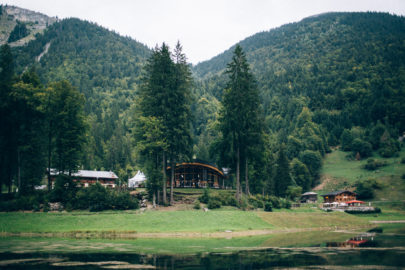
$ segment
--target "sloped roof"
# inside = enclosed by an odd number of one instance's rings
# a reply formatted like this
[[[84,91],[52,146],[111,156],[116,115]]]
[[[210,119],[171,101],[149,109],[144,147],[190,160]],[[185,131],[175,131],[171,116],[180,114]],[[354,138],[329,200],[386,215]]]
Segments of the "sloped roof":
[[[90,178],[101,178],[114,179],[118,179],[118,177],[114,172],[108,171],[96,171],[84,170],[80,170],[76,173],[73,173],[72,175],[77,177]]]
[[[306,192],[301,195],[302,196],[306,196],[313,195],[317,195],[317,193],[313,192]]]
[[[118,177],[114,172],[108,171],[100,171],[82,170],[77,171],[79,172],[73,173],[72,172],[72,176],[76,177],[87,178],[93,178],[98,179],[96,178],[113,179],[118,179]],[[51,175],[57,175],[60,173],[55,169],[51,169]]]

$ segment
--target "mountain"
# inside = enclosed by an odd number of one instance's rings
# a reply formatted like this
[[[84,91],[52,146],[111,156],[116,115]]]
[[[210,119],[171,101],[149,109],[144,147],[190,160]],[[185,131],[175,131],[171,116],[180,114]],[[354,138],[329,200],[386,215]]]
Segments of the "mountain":
[[[24,45],[35,38],[35,35],[41,33],[49,26],[57,21],[57,18],[47,16],[43,14],[25,9],[13,6],[1,6],[0,19],[1,30],[0,33],[0,44],[4,44],[9,41],[10,46],[20,46]],[[14,40],[10,41],[9,40],[11,32],[18,33]],[[22,33],[21,28],[26,30],[24,36]]]
[[[316,179],[321,162],[314,167],[309,159],[324,156],[331,146],[343,145],[347,151],[353,151],[358,158],[366,157],[373,149],[385,156],[393,155],[399,150],[397,137],[405,131],[405,17],[381,13],[327,13],[311,17],[251,36],[240,42],[256,79],[260,92],[267,146],[265,150],[270,158],[277,150],[278,145],[285,143],[287,156],[295,166],[298,175],[298,169]],[[35,19],[37,15],[15,7],[11,18],[11,7],[2,6],[1,26],[2,40],[9,40],[14,30],[13,53],[15,57],[16,71],[20,74],[28,68],[34,67],[44,84],[66,78],[86,96],[85,109],[89,123],[88,147],[84,164],[85,169],[115,170],[124,180],[135,164],[131,131],[131,108],[135,101],[143,67],[151,53],[150,49],[133,39],[121,36],[96,24],[72,18],[61,20],[44,17]],[[232,56],[234,46],[223,53],[194,67],[195,85],[193,89],[195,101],[193,105],[194,154],[198,158],[210,161],[217,161],[210,148],[219,135],[216,128],[222,93],[227,81],[224,71]],[[38,33],[27,43],[28,38],[34,31],[31,27],[38,25]],[[297,183],[298,176],[291,173]],[[39,31],[40,25],[46,27]]]
[[[382,123],[394,139],[404,132],[405,121],[405,18],[385,13],[369,13],[326,13],[304,19],[300,22],[287,24],[272,30],[259,33],[247,38],[239,43],[245,51],[260,90],[265,119],[264,124],[269,133],[278,135],[280,142],[288,143],[288,136],[294,134],[298,117],[304,107],[309,108],[311,119],[322,128],[329,145],[339,145],[343,130],[361,127],[362,139],[366,140],[373,126]],[[193,68],[194,75],[200,82],[198,92],[205,96],[205,102],[197,109],[202,112],[213,103],[220,101],[226,80],[224,73],[227,64],[231,61],[233,47],[208,61],[202,62]],[[211,111],[199,116],[202,126],[208,126],[214,122],[217,111]],[[210,132],[213,137],[212,130],[197,129],[203,138]]]
[[[88,145],[84,166],[87,169],[96,169],[113,170],[123,176],[127,167],[134,163],[130,132],[131,116],[130,109],[134,101],[143,66],[151,53],[150,49],[144,45],[128,37],[123,37],[96,24],[73,18],[51,21],[42,32],[38,32],[32,40],[23,46],[11,46],[15,59],[16,73],[20,74],[28,68],[34,67],[43,84],[66,79],[77,88],[86,97],[85,110],[89,124]],[[41,16],[36,13],[13,7],[3,7],[8,13],[12,9],[14,18],[23,19],[24,14],[26,24],[37,25],[29,20],[38,20],[38,25],[44,25],[47,17],[39,23]],[[2,23],[1,27],[2,33],[5,27]]]

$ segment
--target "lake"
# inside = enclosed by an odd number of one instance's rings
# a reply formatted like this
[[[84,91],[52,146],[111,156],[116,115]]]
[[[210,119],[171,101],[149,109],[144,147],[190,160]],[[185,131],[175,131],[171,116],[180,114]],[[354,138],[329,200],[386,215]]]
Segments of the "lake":
[[[133,240],[119,239],[65,239],[43,238],[5,237],[0,238],[0,269],[266,269],[270,268],[325,269],[357,268],[362,269],[394,269],[405,268],[405,233],[392,231],[385,232],[381,229],[376,232],[306,232],[224,239],[209,239],[205,238],[187,239],[137,239]]]

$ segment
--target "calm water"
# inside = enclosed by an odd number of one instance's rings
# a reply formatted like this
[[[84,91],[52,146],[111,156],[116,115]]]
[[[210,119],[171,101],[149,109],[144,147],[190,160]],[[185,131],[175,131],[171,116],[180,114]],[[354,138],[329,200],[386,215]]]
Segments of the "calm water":
[[[292,267],[296,269],[337,269],[348,268],[383,269],[405,269],[405,235],[391,234],[365,234],[353,237],[341,242],[324,242],[311,247],[283,248],[265,248],[253,250],[242,250],[230,252],[220,252],[200,253],[189,255],[170,255],[109,252],[103,250],[99,252],[58,252],[21,252],[16,251],[0,253],[0,269],[270,269],[276,267],[280,269]]]

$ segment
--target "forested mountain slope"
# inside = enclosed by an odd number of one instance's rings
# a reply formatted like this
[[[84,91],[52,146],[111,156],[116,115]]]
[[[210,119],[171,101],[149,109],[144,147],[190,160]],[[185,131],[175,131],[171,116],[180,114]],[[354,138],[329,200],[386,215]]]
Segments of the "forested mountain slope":
[[[352,138],[360,137],[364,141],[371,142],[368,136],[377,123],[382,124],[391,137],[396,139],[405,129],[405,18],[384,13],[326,13],[253,35],[239,43],[245,52],[260,89],[263,108],[265,116],[265,125],[269,134],[275,134],[280,142],[292,144],[290,136],[297,137],[309,137],[297,132],[297,120],[304,107],[308,107],[310,119],[321,128],[328,145],[339,145],[344,128],[352,132]],[[198,111],[203,112],[198,117],[201,124],[196,124],[196,133],[202,138],[215,136],[212,129],[208,130],[202,127],[210,126],[215,120],[215,112],[211,106],[221,99],[226,77],[223,73],[232,56],[233,47],[223,53],[194,67],[194,76],[200,80],[199,91],[205,98],[199,101]],[[196,150],[206,154],[204,143],[200,140]],[[304,145],[302,138],[295,143]],[[358,125],[361,131],[351,130]],[[297,155],[289,154],[290,158]],[[375,142],[374,149],[378,148]]]
[[[134,101],[135,91],[139,83],[142,68],[150,54],[151,50],[144,45],[130,38],[123,37],[98,25],[77,19],[72,18],[62,20],[49,26],[43,34],[39,35],[27,45],[13,48],[17,74],[29,67],[34,66],[44,84],[65,79],[71,82],[86,97],[85,110],[88,117],[89,127],[87,156],[84,165],[87,169],[103,169],[123,172],[128,165],[132,164],[132,146],[130,140],[128,123],[129,109]]]

